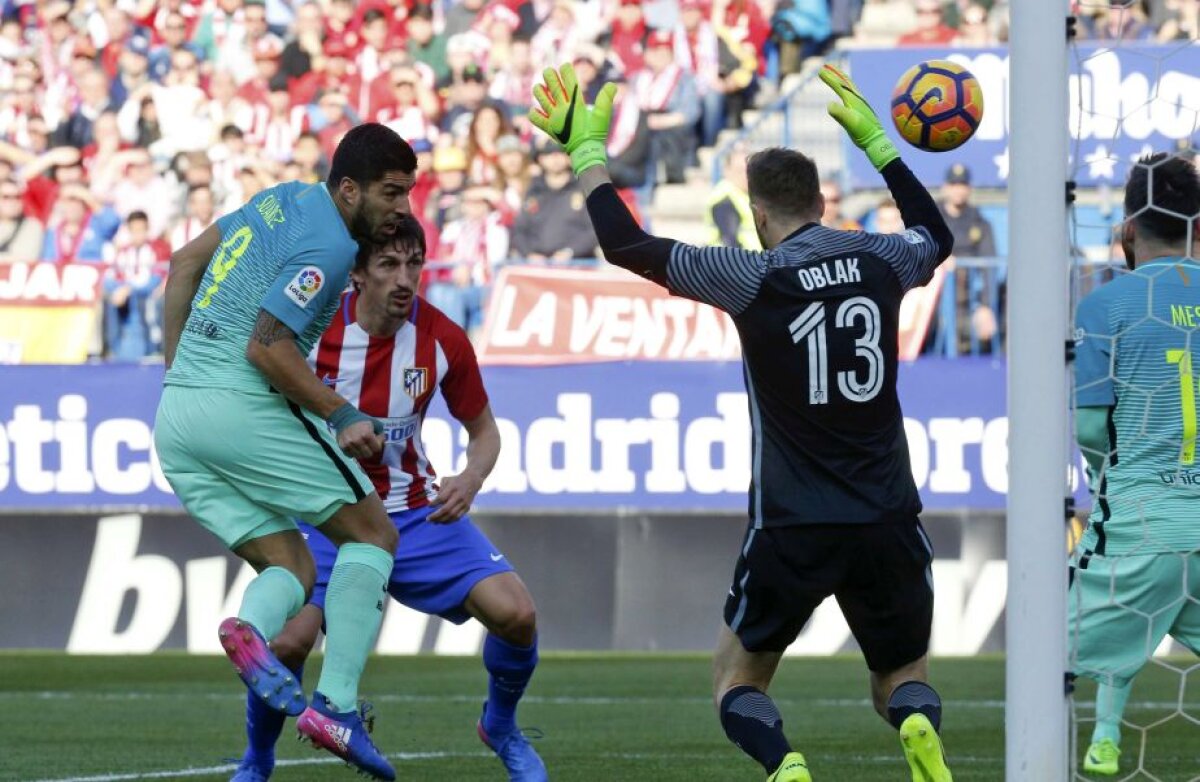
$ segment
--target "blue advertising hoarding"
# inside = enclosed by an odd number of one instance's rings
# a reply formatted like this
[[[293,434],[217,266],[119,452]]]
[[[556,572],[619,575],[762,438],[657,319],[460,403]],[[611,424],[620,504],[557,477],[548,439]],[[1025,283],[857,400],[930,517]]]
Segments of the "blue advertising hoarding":
[[[1121,42],[1119,49],[1080,43],[1070,60],[1070,148],[1076,181],[1080,186],[1122,185],[1131,162],[1150,151],[1173,151],[1180,140],[1190,140],[1196,146],[1200,113],[1200,45],[1162,45]],[[951,49],[915,49],[851,50],[847,53],[848,67],[853,79],[895,137],[889,118],[892,91],[898,78],[911,66],[929,59],[949,59],[969,69],[982,84],[985,108],[983,121],[974,137],[959,149],[944,153],[927,153],[905,146],[904,158],[926,185],[940,184],[949,165],[961,162],[971,169],[975,186],[1002,187],[1007,183],[1009,164],[1009,72],[1007,48]],[[847,154],[847,174],[853,187],[880,187],[880,178],[863,154]],[[1046,144],[1061,144],[1067,154],[1067,141],[1057,138],[1051,120],[1061,108],[1047,107]]]
[[[542,367],[484,367],[484,377],[504,440],[500,461],[476,503],[489,509],[568,510],[744,510],[750,474],[749,422],[740,362],[633,362]],[[152,448],[152,426],[161,380],[161,367],[113,366],[19,366],[6,368],[0,391],[0,510],[117,507],[175,508],[179,506],[159,468]],[[1007,491],[1007,429],[1004,364],[984,359],[928,360],[902,365],[899,380],[914,473],[927,509],[1002,509]],[[427,453],[440,474],[454,473],[465,458],[466,433],[437,403],[423,427]]]

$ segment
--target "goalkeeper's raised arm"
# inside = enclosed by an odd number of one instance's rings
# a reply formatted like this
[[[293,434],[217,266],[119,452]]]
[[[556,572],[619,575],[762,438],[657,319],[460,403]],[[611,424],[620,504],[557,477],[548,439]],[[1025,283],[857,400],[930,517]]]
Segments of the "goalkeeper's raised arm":
[[[643,232],[619,197],[608,175],[605,145],[617,85],[606,83],[591,108],[584,103],[572,65],[566,64],[559,69],[547,68],[533,92],[537,104],[529,113],[533,124],[566,149],[587,200],[588,211],[606,259],[669,288],[672,292],[711,303],[735,314],[750,301],[769,265],[773,250],[810,224],[819,224],[824,205],[817,186],[809,187],[807,168],[816,174],[811,160],[796,152],[780,149],[767,150],[751,159],[748,172],[751,207],[764,252],[758,253],[725,248],[698,248]],[[872,110],[846,75],[826,64],[820,77],[842,100],[829,105],[829,112],[883,175],[910,232],[903,238],[871,237],[872,246],[893,265],[905,289],[927,282],[935,266],[951,254],[953,238],[930,194],[906,166]]]

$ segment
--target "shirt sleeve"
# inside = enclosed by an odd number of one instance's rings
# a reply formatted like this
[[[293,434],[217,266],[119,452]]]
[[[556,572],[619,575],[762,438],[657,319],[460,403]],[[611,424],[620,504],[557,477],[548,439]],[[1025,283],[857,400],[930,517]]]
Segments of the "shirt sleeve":
[[[928,284],[941,260],[939,244],[932,238],[928,229],[923,226],[908,229],[901,234],[882,234],[872,235],[872,249],[889,264],[898,277],[904,292]]]
[[[335,253],[327,249],[312,248],[300,252],[283,267],[263,298],[260,306],[298,335],[302,334],[313,321],[321,315],[340,295],[345,287],[350,267],[350,262],[337,259]]]
[[[446,355],[448,368],[440,386],[449,411],[458,421],[469,421],[477,418],[488,404],[488,400],[475,353],[465,333],[460,328],[446,328],[438,338]]]
[[[674,294],[712,305],[735,316],[745,310],[757,295],[768,270],[770,253],[723,247],[698,247],[677,242],[672,249],[667,271],[668,289]]]
[[[1112,337],[1103,298],[1097,295],[1099,291],[1082,299],[1077,309],[1074,335],[1075,353],[1075,400],[1077,407],[1103,407],[1115,405],[1116,401],[1113,379]]]

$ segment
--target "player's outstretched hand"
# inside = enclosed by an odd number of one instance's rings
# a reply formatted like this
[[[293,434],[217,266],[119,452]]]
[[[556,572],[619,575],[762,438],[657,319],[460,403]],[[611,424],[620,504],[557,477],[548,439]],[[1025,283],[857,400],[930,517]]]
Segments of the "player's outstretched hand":
[[[593,107],[589,108],[584,101],[572,64],[566,63],[558,69],[546,68],[543,74],[543,82],[534,86],[533,93],[537,105],[531,108],[528,116],[532,124],[562,146],[571,158],[573,169],[577,176],[590,167],[607,164],[606,147],[607,137],[617,85],[608,83],[603,86]]]
[[[899,152],[886,134],[877,116],[855,85],[846,74],[830,64],[824,64],[819,75],[821,80],[835,92],[842,102],[833,102],[828,105],[828,112],[845,130],[855,145],[864,151],[877,170],[881,170],[889,163],[899,157]]]
[[[483,484],[471,475],[461,474],[444,478],[439,484],[437,496],[430,503],[437,509],[427,517],[428,521],[436,523],[451,523],[459,520],[469,512],[472,502]]]
[[[380,427],[375,426],[375,421],[367,419],[353,422],[337,432],[337,442],[342,451],[349,456],[356,458],[368,458],[376,454],[382,449],[384,442],[382,434],[377,431]]]

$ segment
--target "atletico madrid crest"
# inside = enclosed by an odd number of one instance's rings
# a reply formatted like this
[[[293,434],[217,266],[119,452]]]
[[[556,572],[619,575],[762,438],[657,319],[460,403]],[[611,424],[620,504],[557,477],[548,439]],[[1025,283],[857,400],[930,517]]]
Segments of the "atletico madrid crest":
[[[426,368],[405,368],[403,374],[403,384],[405,392],[411,397],[415,399],[424,394],[427,389],[427,379],[428,373]]]

